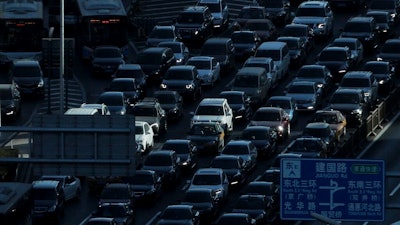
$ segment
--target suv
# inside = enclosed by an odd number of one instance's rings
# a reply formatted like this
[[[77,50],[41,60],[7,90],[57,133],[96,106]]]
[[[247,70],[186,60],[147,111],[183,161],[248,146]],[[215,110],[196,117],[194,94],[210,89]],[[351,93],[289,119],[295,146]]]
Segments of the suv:
[[[223,128],[225,133],[233,131],[233,121],[234,121],[232,108],[229,105],[227,99],[223,98],[204,98],[199,104],[196,110],[193,114],[191,121],[192,125],[196,123],[207,122],[212,121],[220,123]]]
[[[65,197],[63,188],[61,182],[52,180],[40,180],[33,182],[33,202],[34,206],[33,211],[33,215],[35,219],[42,219],[46,221],[52,220],[58,222],[60,218],[64,212],[64,207]]]
[[[226,0],[198,0],[200,1],[196,4],[199,6],[207,6],[210,10],[212,14],[213,18],[213,23],[214,29],[222,29],[226,28],[229,24],[229,13],[228,6]]]
[[[292,23],[309,25],[313,29],[313,34],[317,37],[323,37],[327,38],[333,34],[333,27],[334,17],[328,1],[305,1],[299,5],[297,10],[295,18],[294,18]]]
[[[363,43],[364,50],[371,52],[378,47],[379,41],[379,37],[378,30],[379,28],[374,18],[365,16],[359,16],[348,19],[344,26],[342,30],[341,37],[350,37],[357,38]]]
[[[37,60],[18,60],[13,62],[9,71],[9,76],[11,81],[16,84],[19,91],[22,95],[27,97],[33,95],[43,98],[45,94],[44,88],[44,84],[43,73],[39,63]]]
[[[153,98],[144,98],[143,100],[139,102],[133,107],[132,114],[135,115],[135,119],[138,121],[144,121],[149,123],[149,124],[152,128],[155,135],[165,134],[167,130],[167,119],[165,111],[161,106],[157,99]]]
[[[212,35],[214,30],[213,26],[213,16],[209,8],[205,6],[191,6],[186,8],[181,12],[176,21],[175,26],[181,37],[183,42],[196,44],[202,44],[206,40]]]
[[[180,41],[180,37],[174,26],[164,26],[156,25],[149,34],[146,42],[146,46],[151,47],[157,47],[159,43],[167,41]]]

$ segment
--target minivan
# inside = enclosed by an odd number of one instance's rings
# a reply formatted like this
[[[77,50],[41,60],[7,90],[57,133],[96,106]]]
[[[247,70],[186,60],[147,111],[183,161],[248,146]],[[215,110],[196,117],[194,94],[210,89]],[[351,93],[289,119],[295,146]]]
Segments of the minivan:
[[[260,106],[266,101],[267,97],[270,87],[270,80],[267,79],[267,72],[265,68],[259,67],[244,67],[238,71],[235,76],[231,90],[234,91],[242,91],[246,93],[250,98],[250,104],[253,106]]]
[[[255,57],[269,57],[273,59],[276,66],[277,72],[277,76],[278,80],[283,78],[284,76],[288,74],[289,69],[290,61],[289,49],[287,43],[278,41],[269,41],[262,43],[257,49],[255,55]]]
[[[219,63],[221,68],[221,72],[224,73],[229,73],[229,70],[235,68],[235,48],[231,39],[232,38],[210,38],[204,43],[200,53],[201,56],[210,56],[215,58]]]

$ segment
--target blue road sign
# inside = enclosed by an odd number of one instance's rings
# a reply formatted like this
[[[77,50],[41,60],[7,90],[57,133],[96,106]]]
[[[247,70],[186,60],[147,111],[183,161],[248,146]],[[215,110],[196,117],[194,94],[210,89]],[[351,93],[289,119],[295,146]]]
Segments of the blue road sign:
[[[281,158],[280,209],[280,214],[282,219],[291,220],[311,220],[315,219],[309,214],[313,212],[337,221],[384,221],[384,196],[385,174],[384,161],[380,160],[358,160],[336,159],[318,159],[296,158]]]

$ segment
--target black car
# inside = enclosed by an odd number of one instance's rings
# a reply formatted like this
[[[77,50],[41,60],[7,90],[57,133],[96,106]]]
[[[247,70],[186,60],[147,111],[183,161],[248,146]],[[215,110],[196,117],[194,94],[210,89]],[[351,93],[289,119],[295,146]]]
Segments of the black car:
[[[312,122],[307,124],[305,128],[303,128],[303,136],[310,136],[320,138],[326,144],[327,148],[329,154],[335,154],[336,150],[336,144],[337,146],[336,140],[335,133],[331,128],[329,124],[330,123],[320,122]]]
[[[278,148],[277,139],[277,135],[275,130],[269,127],[263,126],[249,126],[251,127],[246,127],[242,132],[240,136],[240,139],[250,141],[256,146],[259,158],[263,158],[270,157],[277,152]]]
[[[120,64],[124,64],[125,63],[124,56],[122,53],[121,49],[116,46],[99,46],[94,49],[91,64],[92,68],[92,75],[96,76],[103,75],[108,75],[110,76],[115,73],[115,72]]]
[[[125,99],[124,93],[120,91],[107,91],[102,93],[99,97],[97,101],[97,103],[101,104],[105,104],[108,108],[111,114],[121,115],[125,115],[127,111],[127,103]]]
[[[372,0],[369,5],[368,10],[367,12],[372,11],[379,11],[388,12],[390,15],[390,21],[393,25],[397,25],[400,19],[399,13],[400,9],[400,2],[397,0]]]
[[[323,65],[327,67],[331,73],[332,75],[332,81],[335,83],[339,83],[346,72],[354,69],[355,62],[354,61],[351,56],[351,50],[347,47],[326,47],[318,55],[316,64],[319,65]]]
[[[283,151],[285,153],[289,153],[302,154],[300,155],[305,156],[308,158],[327,158],[328,156],[328,148],[326,144],[321,138],[317,137],[308,136],[306,137],[301,137],[297,138],[290,143]]]
[[[214,57],[220,65],[221,70],[221,74],[224,73],[228,73],[235,68],[235,48],[233,42],[231,38],[217,37],[213,38],[211,38],[206,41],[203,45],[200,52],[200,56],[205,56]]]
[[[161,148],[161,149],[166,150],[171,150],[175,151],[177,155],[180,159],[180,163],[179,165],[181,168],[182,172],[190,173],[188,172],[190,172],[198,166],[197,148],[190,140],[184,139],[169,139],[165,141],[165,142]]]
[[[309,81],[316,82],[318,87],[321,89],[321,93],[325,96],[327,95],[329,91],[333,89],[333,85],[332,76],[329,70],[326,66],[322,65],[318,65],[312,64],[314,65],[303,65],[298,71],[293,81]]]
[[[201,81],[198,77],[198,72],[195,66],[185,65],[180,65],[178,66],[173,66],[169,68],[166,72],[162,81],[160,85],[160,89],[165,90],[170,90],[177,91],[181,95],[190,99],[194,101],[201,96],[202,91],[201,86]]]
[[[134,176],[124,177],[123,176],[122,181],[129,184],[131,188],[134,193],[135,199],[138,202],[146,204],[147,203],[155,203],[158,198],[162,192],[161,182],[161,178],[155,171],[151,170],[146,170],[140,169],[142,170],[136,170]]]
[[[236,120],[247,121],[251,118],[252,114],[252,109],[250,106],[250,99],[246,94],[245,92],[241,91],[222,91],[219,95],[220,98],[224,98],[227,99],[229,105],[232,109],[234,118]]]
[[[199,216],[200,220],[206,224],[211,223],[219,211],[221,206],[218,203],[218,199],[215,191],[211,189],[207,188],[193,188],[187,190],[181,202],[182,205],[189,205],[193,206],[193,208],[199,212]]]
[[[257,5],[245,5],[247,6],[243,6],[242,9],[240,9],[239,13],[236,19],[235,20],[236,26],[238,26],[237,29],[244,27],[247,21],[253,19],[263,19],[267,18],[265,7]]]
[[[207,6],[210,10],[213,16],[213,25],[215,30],[217,31],[221,31],[229,26],[229,20],[230,18],[228,5],[226,0],[199,0],[197,4],[199,6]]]
[[[196,146],[199,153],[209,153],[218,154],[222,149],[225,145],[224,138],[225,135],[224,130],[220,124],[215,122],[202,122],[193,124],[188,133],[187,139],[192,141],[192,143]]]
[[[179,93],[175,91],[166,90],[160,91],[155,91],[153,95],[158,101],[163,109],[164,109],[167,115],[167,119],[171,120],[175,120],[177,121],[183,116],[183,112],[182,97]]]
[[[232,211],[232,213],[245,213],[251,216],[252,219],[254,219],[256,224],[268,224],[268,217],[270,216],[271,200],[271,199],[263,195],[241,195],[235,205]]]
[[[262,42],[271,41],[275,41],[278,36],[278,31],[276,27],[270,19],[250,19],[249,18],[243,27],[243,30],[247,30],[254,31],[257,33],[260,38]]]
[[[216,220],[215,225],[233,225],[231,224],[240,225],[255,225],[255,221],[249,214],[245,213],[227,213],[225,212]]]
[[[136,83],[134,78],[114,78],[109,85],[107,89],[107,91],[123,92],[126,103],[130,106],[132,106],[139,100],[141,93],[140,89],[136,86]]]
[[[219,168],[223,170],[227,175],[230,187],[233,188],[237,187],[241,185],[246,181],[249,171],[249,169],[244,161],[241,157],[232,155],[220,155],[215,157],[212,161],[210,165],[211,168]]]
[[[393,65],[395,67],[395,71],[396,75],[400,73],[400,39],[396,38],[397,39],[390,39],[386,40],[377,56],[377,61],[386,61]]]
[[[120,64],[116,71],[115,72],[112,76],[112,78],[134,78],[137,87],[140,91],[141,95],[139,96],[142,98],[145,96],[146,92],[147,80],[147,76],[143,71],[140,65],[138,64]]]
[[[159,220],[156,225],[172,225],[170,224],[179,225],[199,225],[200,223],[199,214],[200,213],[195,210],[193,206],[189,205],[184,205],[180,204],[180,205],[168,205],[160,215]]]
[[[44,98],[45,94],[44,85],[44,77],[39,61],[35,60],[15,60],[11,65],[9,72],[9,78],[11,83],[15,83],[18,90],[23,98],[27,98],[34,97]]]
[[[130,185],[125,183],[108,183],[104,188],[101,193],[99,199],[98,206],[109,203],[118,203],[122,204],[127,205],[132,208],[134,208],[136,204],[135,202],[135,198],[134,193]]]
[[[362,68],[362,70],[366,71],[370,71],[372,72],[375,79],[377,80],[378,84],[378,94],[381,96],[385,96],[389,94],[395,87],[395,69],[393,65],[389,62],[385,61],[367,61]]]
[[[165,73],[171,66],[176,65],[176,59],[174,53],[171,48],[165,47],[151,47],[143,50],[138,54],[136,63],[140,65],[144,73],[148,76],[148,80],[156,83],[161,81]]]
[[[393,22],[391,22],[392,17],[390,13],[386,11],[368,11],[366,15],[374,18],[378,27],[378,32],[379,40],[381,41],[385,41],[390,38],[394,38],[396,34],[395,33],[393,27]]]
[[[21,110],[21,98],[20,93],[17,88],[15,84],[11,83],[12,84],[0,84],[0,89],[1,111],[1,118],[3,122],[5,121],[10,122],[14,122],[20,114]]]
[[[344,26],[343,30],[340,37],[349,37],[358,38],[362,43],[365,50],[370,53],[377,48],[379,43],[378,26],[374,18],[369,16],[359,16],[348,19]]]
[[[289,23],[290,22],[292,18],[290,6],[290,2],[287,0],[258,0],[259,5],[264,6],[266,11],[267,17],[268,18],[274,22],[275,24],[283,26],[284,25]]]
[[[312,28],[310,26],[303,24],[288,24],[283,28],[281,36],[284,37],[297,37],[301,38],[302,45],[303,45],[307,53],[309,53],[315,46],[315,39]]]
[[[250,57],[251,56],[253,56],[257,48],[261,43],[261,40],[258,35],[255,31],[234,31],[231,36],[232,41],[235,48],[235,55],[236,59],[240,60],[241,59],[246,59]]]
[[[278,38],[277,37],[277,41],[286,42],[289,48],[290,62],[290,66],[294,68],[297,68],[303,65],[306,59],[307,53],[306,47],[304,43],[300,37],[292,37],[282,36]]]
[[[279,186],[278,184],[271,181],[257,180],[258,181],[253,181],[248,183],[245,187],[243,192],[242,193],[246,195],[261,195],[265,196],[270,199],[271,204],[271,208],[275,210],[279,209],[279,203],[280,205],[279,199],[280,195],[279,190]],[[263,179],[266,177],[264,176],[268,170],[266,170],[261,176],[260,178]]]
[[[134,209],[127,205],[120,203],[104,203],[106,204],[99,205],[96,210],[92,215],[92,216],[96,218],[100,217],[105,218],[114,218],[117,223],[117,225],[133,225],[135,221],[135,213]]]
[[[220,155],[238,156],[243,159],[245,168],[247,171],[251,171],[255,169],[257,165],[257,160],[258,154],[257,149],[254,144],[250,141],[244,140],[230,140],[225,146]]]

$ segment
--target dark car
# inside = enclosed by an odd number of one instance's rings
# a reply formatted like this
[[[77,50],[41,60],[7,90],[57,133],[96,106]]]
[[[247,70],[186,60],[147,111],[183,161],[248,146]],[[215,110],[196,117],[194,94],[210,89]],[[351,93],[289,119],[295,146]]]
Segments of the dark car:
[[[303,24],[288,24],[283,28],[281,36],[288,37],[297,37],[301,38],[302,45],[304,46],[306,52],[308,53],[315,47],[315,43],[314,36],[312,29],[307,25]]]
[[[158,198],[161,194],[162,190],[161,183],[161,178],[155,171],[151,170],[146,170],[142,169],[140,170],[136,170],[134,176],[124,177],[123,176],[122,181],[129,184],[133,192],[134,192],[135,200],[142,203],[155,203]]]
[[[92,215],[95,218],[114,218],[116,222],[117,225],[133,225],[135,221],[135,213],[134,209],[129,206],[125,204],[119,203],[104,203],[106,204],[99,205],[96,210]]]
[[[392,17],[390,13],[386,11],[368,11],[365,16],[369,16],[374,18],[378,27],[378,33],[379,39],[380,41],[384,41],[390,38],[394,38],[396,34],[393,28]]]
[[[237,187],[243,184],[246,180],[249,172],[248,168],[243,160],[243,159],[238,156],[232,155],[220,155],[215,157],[212,161],[210,165],[210,168],[219,168],[223,170],[226,174],[228,178],[229,184],[231,188]]]
[[[304,43],[300,37],[292,37],[282,36],[277,38],[277,41],[286,42],[288,46],[289,50],[290,60],[290,64],[293,68],[297,68],[303,65],[306,59],[307,53],[306,47],[305,47]]]
[[[140,65],[144,73],[149,76],[147,78],[154,82],[158,82],[162,80],[164,74],[171,66],[176,65],[176,59],[174,53],[171,48],[165,47],[151,47],[143,50],[138,54],[136,63]]]
[[[123,92],[125,100],[128,105],[132,106],[139,100],[141,93],[140,89],[136,86],[136,83],[134,78],[114,78],[109,85],[107,89],[107,91]]]
[[[177,91],[181,95],[190,99],[194,101],[202,95],[201,82],[198,76],[198,72],[196,66],[184,65],[180,65],[178,66],[173,66],[169,68],[165,74],[163,79],[160,85],[160,89],[165,90],[170,90]]]
[[[2,122],[6,121],[7,122],[12,122],[16,121],[16,120],[20,114],[21,110],[21,98],[20,93],[17,88],[15,84],[11,83],[12,84],[0,84],[0,89],[1,111],[1,116]]]
[[[209,8],[205,6],[192,6],[184,8],[182,12],[180,12],[176,20],[175,26],[185,44],[200,45],[205,41],[213,34],[214,30],[213,17],[211,12]]]
[[[248,121],[251,118],[252,114],[252,110],[250,106],[250,98],[242,91],[222,91],[219,95],[218,97],[227,99],[229,105],[232,109],[234,118],[236,120]]]
[[[359,65],[364,59],[364,49],[363,45],[359,39],[350,37],[338,37],[340,38],[335,38],[329,45],[329,46],[334,47],[348,47],[351,51],[351,57],[356,65]]]
[[[317,137],[313,137],[309,136],[311,137],[301,137],[297,138],[290,143],[283,151],[285,153],[291,153],[300,154],[304,156],[306,155],[309,158],[327,158],[329,154],[329,152],[328,148],[326,144],[321,138]]]
[[[235,205],[232,211],[232,213],[245,213],[251,216],[251,218],[255,220],[255,224],[268,224],[268,217],[270,216],[271,200],[267,197],[263,195],[241,195]]]
[[[94,49],[91,64],[92,68],[92,75],[96,76],[101,75],[108,75],[110,76],[115,73],[115,72],[120,64],[124,64],[125,63],[124,56],[122,53],[121,49],[116,46],[99,46]]]
[[[290,22],[292,18],[290,6],[290,2],[287,0],[258,0],[259,5],[264,6],[266,11],[267,18],[268,18],[274,22],[275,24],[283,26],[284,25],[289,23]]]
[[[113,203],[118,203],[127,205],[132,208],[136,206],[134,193],[130,185],[126,183],[108,183],[104,188],[101,193],[99,199],[98,206],[101,206],[102,204]]]
[[[141,92],[141,96],[139,97],[143,98],[146,94],[147,76],[143,71],[140,65],[138,64],[120,64],[116,71],[115,72],[112,76],[112,78],[134,78],[137,87]]]
[[[370,71],[372,72],[375,79],[377,80],[378,84],[378,94],[381,96],[385,96],[389,94],[395,87],[395,69],[393,65],[389,62],[385,61],[367,61],[362,68],[362,70],[366,71]]]
[[[97,103],[101,104],[105,104],[109,109],[110,113],[116,115],[125,115],[127,111],[127,103],[125,99],[124,93],[120,91],[107,91],[102,93],[99,97],[97,101]]]
[[[243,64],[242,68],[245,67],[261,67],[265,69],[266,69],[267,75],[267,80],[270,80],[270,90],[271,90],[277,86],[279,77],[278,76],[277,66],[275,64],[274,60],[270,57],[249,57]]]
[[[281,108],[288,114],[290,123],[293,124],[297,123],[298,117],[297,105],[293,97],[285,96],[279,96],[275,95],[277,96],[272,96],[270,97],[265,105],[267,107],[276,107]]]
[[[255,169],[257,165],[257,160],[258,154],[256,146],[250,141],[246,140],[230,140],[225,146],[221,152],[220,155],[229,155],[238,156],[243,159],[245,169],[248,171],[251,171]]]
[[[278,36],[278,31],[276,27],[271,20],[267,19],[249,19],[251,20],[247,20],[247,21],[243,27],[243,30],[247,30],[254,31],[257,33],[260,38],[262,42],[269,41],[275,41]]]
[[[150,152],[144,161],[142,169],[147,170],[152,170],[156,172],[161,178],[162,186],[164,188],[171,188],[175,186],[181,177],[179,163],[180,165],[180,159],[174,151],[168,150],[163,150],[161,151],[154,151]]]
[[[39,63],[37,60],[15,60],[11,65],[9,72],[9,77],[11,82],[16,84],[18,90],[23,98],[34,97],[44,98],[45,93],[44,86],[43,72]]]
[[[270,204],[270,209],[274,210],[278,210],[280,202],[279,201],[280,196],[279,189],[279,185],[278,184],[271,181],[266,181],[256,180],[258,181],[253,181],[249,183],[245,186],[244,190],[242,193],[246,195],[261,195],[266,197],[269,198]],[[267,173],[263,172],[265,173],[261,175],[261,179],[266,177],[262,177]]]
[[[318,65],[312,64],[314,65],[304,65],[298,70],[296,75],[293,81],[311,81],[317,83],[317,87],[321,89],[321,93],[324,97],[325,96],[327,95],[329,91],[333,89],[333,85],[332,76],[329,70],[326,66],[322,65]]]
[[[309,136],[321,138],[322,142],[323,140],[327,147],[327,149],[329,154],[335,154],[336,152],[336,144],[337,146],[335,132],[332,130],[330,124],[325,122],[312,122],[307,124],[305,128],[303,128],[303,136]]]
[[[176,61],[176,65],[185,65],[187,61],[189,58],[190,53],[188,47],[182,42],[174,41],[170,41],[168,42],[160,42],[158,45],[158,47],[166,47],[171,48],[174,53],[174,54]]]
[[[316,64],[319,65],[323,65],[327,67],[331,73],[332,75],[332,81],[335,83],[339,83],[346,72],[354,69],[355,62],[354,61],[351,56],[351,50],[347,47],[326,47],[318,55]]]
[[[395,67],[395,71],[396,75],[400,73],[400,39],[389,39],[387,40],[386,40],[377,56],[377,61],[386,61],[393,65]]]
[[[156,98],[145,98],[139,102],[135,105],[130,113],[134,115],[136,120],[140,121],[144,121],[148,123],[152,128],[155,135],[162,135],[166,133],[168,128],[167,115],[165,111],[162,107],[161,105]]]
[[[32,187],[32,200],[33,202],[32,215],[35,222],[42,220],[47,222],[51,221],[57,223],[58,223],[62,216],[64,212],[65,197],[62,186],[61,182],[52,180],[41,180],[37,181],[34,181]]]
[[[182,96],[177,92],[175,91],[166,90],[162,91],[155,91],[153,95],[158,101],[163,109],[164,109],[166,113],[169,120],[179,120],[183,115],[183,113]]]
[[[184,139],[169,139],[165,141],[165,142],[161,148],[161,149],[166,150],[171,150],[175,151],[177,155],[180,159],[180,163],[179,165],[181,168],[183,173],[184,172],[188,173],[190,172],[198,166],[198,163],[197,148],[190,140]]]
[[[229,71],[234,69],[235,67],[235,48],[233,42],[230,38],[217,37],[215,38],[211,38],[206,41],[203,45],[200,52],[200,56],[205,56],[214,57],[220,65],[221,69],[221,73],[229,73]]]
[[[193,188],[187,190],[181,202],[182,205],[192,205],[194,209],[199,212],[199,217],[202,222],[207,222],[211,223],[219,211],[220,207],[218,199],[215,191],[211,189],[207,188]]]
[[[377,48],[379,43],[378,26],[374,18],[367,16],[356,16],[348,19],[344,26],[343,30],[340,37],[349,37],[358,38],[363,44],[364,49],[368,52],[371,52]]]
[[[101,217],[93,217],[95,218],[91,218],[87,221],[86,225],[117,225],[117,222],[115,218]]]
[[[277,152],[278,148],[277,139],[277,135],[275,130],[269,127],[263,126],[249,126],[251,127],[246,127],[242,132],[240,136],[240,139],[250,141],[256,146],[258,154],[257,154],[259,158],[263,158],[270,157]]]
[[[161,214],[160,217],[159,222],[158,220],[157,225],[173,225],[171,224],[178,225],[199,225],[200,223],[199,216],[199,212],[196,211],[193,206],[189,205],[168,205]]]
[[[196,146],[199,153],[207,153],[211,152],[215,154],[219,153],[225,145],[224,139],[225,135],[224,130],[220,124],[215,122],[202,122],[193,124],[188,133],[187,139],[191,140],[194,145]]]
[[[229,21],[230,17],[228,5],[226,0],[199,0],[197,4],[199,6],[207,6],[210,10],[212,14],[213,18],[213,25],[215,30],[220,31],[228,27],[229,25]]]
[[[234,31],[231,36],[232,41],[235,48],[235,57],[240,60],[241,59],[246,59],[250,57],[251,56],[253,56],[257,48],[260,44],[261,40],[258,35],[255,31]]]
[[[317,83],[310,81],[295,81],[290,83],[286,91],[286,96],[291,97],[295,100],[297,106],[297,110],[300,111],[314,111],[320,107],[322,106],[322,95],[320,87],[319,89]]]
[[[291,128],[290,127],[290,122],[289,115],[282,108],[276,107],[261,107],[255,112],[249,124],[249,126],[266,126],[274,128],[277,132],[278,136],[278,139],[281,140],[285,139],[289,137]]]
[[[254,225],[256,224],[255,221],[249,214],[245,213],[224,213],[216,220],[215,225],[233,225],[231,224],[240,225]]]
[[[244,27],[247,21],[253,19],[263,19],[267,18],[265,7],[256,5],[246,5],[248,6],[243,6],[242,9],[240,9],[239,13],[235,21],[239,27]]]
[[[157,47],[159,43],[164,42],[170,41],[171,42],[178,42],[181,40],[180,36],[174,26],[168,25],[163,26],[157,25],[153,27],[153,28],[148,35],[146,42],[146,46],[151,47]]]
[[[390,22],[394,25],[396,25],[398,22],[400,18],[399,14],[400,8],[400,2],[397,0],[371,0],[368,9],[367,13],[369,11],[379,11],[388,12],[390,15]]]

